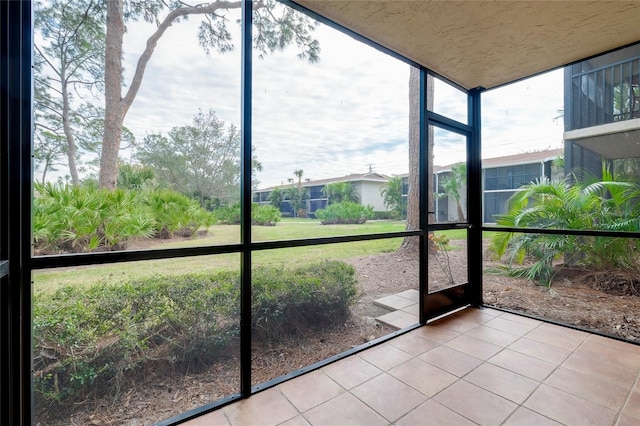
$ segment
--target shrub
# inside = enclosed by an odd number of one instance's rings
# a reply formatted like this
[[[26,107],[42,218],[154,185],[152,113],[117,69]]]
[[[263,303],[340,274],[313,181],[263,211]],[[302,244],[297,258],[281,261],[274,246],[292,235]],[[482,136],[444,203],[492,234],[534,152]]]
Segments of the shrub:
[[[141,193],[141,201],[149,207],[152,216],[155,218],[157,225],[155,232],[155,236],[159,238],[171,238],[176,235],[184,237],[193,236],[200,227],[207,227],[213,224],[213,216],[200,206],[198,202],[182,194],[166,189],[158,189]]]
[[[64,185],[48,184],[41,185],[35,184],[37,195],[33,204],[33,223],[34,241],[36,253],[85,252],[100,249],[123,249],[131,238],[148,238],[153,235],[157,222],[144,204],[139,202],[138,193],[125,190],[108,191],[85,187],[72,187]]]
[[[284,335],[296,333],[301,330],[316,329],[342,323],[349,316],[349,306],[356,300],[357,290],[354,267],[339,261],[325,261],[294,269],[260,267],[253,270],[252,277],[252,324],[256,338],[279,340]]]
[[[150,238],[154,236],[165,238],[169,238],[176,234],[183,236],[192,235],[200,227],[208,227],[212,222],[211,216],[194,201],[184,195],[167,190],[153,190],[145,191],[120,189],[114,190],[103,190],[90,187],[74,187],[52,184],[35,184],[37,195],[34,200],[33,207],[34,214],[33,221],[34,242],[36,253],[43,254],[66,252],[87,252],[97,250],[111,250],[124,249],[129,241],[136,238]]]
[[[399,217],[392,211],[375,211],[374,210],[372,219],[377,220],[389,220],[398,219]]]
[[[275,226],[276,223],[281,220],[281,213],[278,209],[270,205],[261,205],[253,202],[252,207],[252,224],[264,226]],[[233,225],[238,225],[241,221],[240,204],[233,204],[235,205],[222,207],[217,209],[213,212],[216,222],[220,224]]]
[[[571,185],[565,182],[544,180],[525,186],[509,200],[509,211],[497,219],[497,225],[512,227],[589,230],[625,231],[640,232],[640,212],[637,201],[640,197],[640,186],[634,183],[613,181],[609,173],[603,169],[603,181],[587,184],[576,183]],[[640,262],[637,255],[637,240],[621,238],[553,234],[528,234],[506,232],[495,234],[491,242],[491,247],[498,257],[506,256],[510,264],[522,265],[525,259],[531,260],[528,265],[521,267],[509,267],[510,275],[539,281],[545,285],[550,285],[557,271],[558,261],[564,258],[565,264],[580,265],[590,270],[631,269],[636,272],[640,271]]]
[[[321,220],[321,224],[363,224],[369,219],[373,218],[373,208],[370,206],[364,206],[360,204],[352,202],[339,202],[341,203],[332,204],[323,209],[316,211],[316,216]]]
[[[66,404],[84,400],[90,395],[101,395],[119,392],[128,380],[134,381],[137,374],[152,366],[156,372],[182,370],[194,371],[237,351],[232,349],[239,333],[240,277],[238,272],[222,271],[212,274],[192,274],[180,276],[155,276],[117,285],[98,284],[91,287],[64,287],[51,294],[34,295],[34,326],[33,330],[34,360],[34,388],[39,397],[35,400],[40,407],[56,402]],[[342,262],[326,261],[294,269],[259,267],[254,270],[252,285],[252,323],[256,339],[274,339],[303,330],[342,324],[357,294],[354,268]]]
[[[224,206],[217,209],[213,211],[213,215],[215,220],[217,224],[235,225],[240,224],[241,218],[240,204],[233,204],[235,205]]]
[[[281,220],[281,214],[279,209],[271,205],[260,205],[255,202],[252,206],[252,224],[256,225],[267,226],[275,226],[277,222]]]

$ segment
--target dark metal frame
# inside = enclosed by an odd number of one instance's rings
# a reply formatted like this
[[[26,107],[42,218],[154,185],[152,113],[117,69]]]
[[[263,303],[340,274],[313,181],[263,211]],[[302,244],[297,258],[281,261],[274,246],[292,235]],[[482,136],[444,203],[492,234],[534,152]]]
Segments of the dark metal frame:
[[[32,362],[31,339],[31,244],[31,141],[32,117],[32,89],[31,66],[33,44],[31,27],[32,17],[31,3],[27,1],[2,1],[0,5],[0,27],[2,31],[0,38],[0,106],[2,143],[0,147],[0,255],[4,264],[6,274],[0,278],[0,310],[1,362],[0,369],[3,424],[31,424],[33,420],[32,412],[31,369]]]
[[[252,77],[252,0],[242,0],[242,116],[241,235],[239,244],[179,249],[151,250],[31,257],[31,166],[32,86],[31,75],[32,45],[32,4],[28,1],[0,2],[1,42],[2,61],[0,65],[2,136],[6,142],[0,148],[0,287],[2,348],[0,372],[3,419],[8,424],[31,424],[33,420],[31,380],[31,270],[46,268],[232,253],[241,253],[241,320],[240,388],[238,393],[166,420],[160,424],[178,424],[304,373],[381,343],[427,323],[432,317],[426,308],[424,298],[420,298],[420,323],[256,386],[251,386],[251,330],[249,314],[251,307],[251,258],[253,251],[413,236],[420,238],[419,284],[421,294],[428,294],[426,248],[428,231],[464,227],[468,229],[468,257],[469,279],[465,285],[465,304],[482,307],[482,231],[528,232],[640,238],[640,233],[522,229],[482,226],[482,203],[480,141],[480,88],[469,91],[366,38],[290,1],[282,2],[368,45],[420,69],[420,186],[426,188],[430,177],[426,168],[428,124],[467,136],[468,218],[466,223],[446,224],[426,224],[427,190],[420,191],[421,224],[419,230],[378,234],[252,243],[250,210],[251,202],[251,165]],[[426,82],[427,72],[468,94],[468,124],[461,123],[426,109]],[[6,267],[7,275],[2,277],[2,267]]]

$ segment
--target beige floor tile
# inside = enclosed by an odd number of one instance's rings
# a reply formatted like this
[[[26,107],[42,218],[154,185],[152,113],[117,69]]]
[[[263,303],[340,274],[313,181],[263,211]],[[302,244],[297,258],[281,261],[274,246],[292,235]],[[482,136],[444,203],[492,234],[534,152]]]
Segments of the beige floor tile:
[[[464,380],[483,388],[518,404],[521,404],[541,383],[513,372],[488,363],[484,363],[465,376]]]
[[[587,400],[617,411],[621,409],[628,395],[628,389],[616,385],[608,381],[565,368],[560,368],[553,372],[550,377],[546,379],[544,383]]]
[[[359,356],[370,363],[384,371],[386,371],[398,365],[407,361],[413,357],[411,355],[387,343],[377,346],[360,353]]]
[[[599,357],[585,351],[580,352],[574,352],[561,366],[596,377],[617,385],[629,388],[633,385],[637,376],[635,369],[630,369],[618,363],[609,361],[607,358]]]
[[[631,352],[637,355],[640,355],[640,345],[629,344],[626,342],[594,334],[589,336],[586,342],[591,343],[595,343],[599,344],[604,345],[608,347],[627,352]]]
[[[389,422],[354,396],[349,393],[345,393],[305,413],[304,416],[313,426],[327,426],[331,425],[350,426],[360,426],[364,425],[371,426],[384,426],[389,424]]]
[[[505,348],[501,346],[497,345],[463,334],[445,343],[444,345],[464,353],[480,359],[485,360],[493,356]]]
[[[472,426],[476,424],[455,412],[433,400],[429,400],[396,422],[395,425],[400,426],[414,426],[418,425],[425,426]]]
[[[279,426],[311,426],[311,424],[302,416],[304,415],[299,415],[291,419],[280,424]]]
[[[512,321],[501,316],[484,323],[485,326],[497,329],[514,335],[523,336],[539,326],[539,324],[530,324]]]
[[[569,350],[550,345],[530,339],[525,338],[520,339],[508,346],[507,348],[530,356],[556,365],[560,364],[570,356],[572,352]]]
[[[541,381],[551,374],[551,373],[556,367],[555,365],[521,353],[506,349],[495,356],[489,359],[488,362],[503,368],[509,370],[537,381]]]
[[[545,323],[530,332],[525,336],[529,339],[537,341],[572,351],[579,347],[589,335],[586,333],[560,326]]]
[[[412,332],[396,337],[389,342],[389,344],[411,355],[416,356],[421,354],[439,345],[438,344],[421,336],[422,335]]]
[[[458,316],[465,319],[474,321],[479,324],[484,323],[496,317],[499,313],[498,311],[494,311],[486,309],[467,308],[454,314],[454,316]]]
[[[248,425],[314,426],[337,425],[389,425],[392,421],[401,426],[431,424],[435,425],[502,424],[509,426],[548,425],[599,425],[640,426],[640,347],[494,310],[467,309],[446,318],[308,374],[185,423],[190,426],[219,425],[225,426]],[[454,329],[466,331],[463,335]]]
[[[217,410],[210,413],[203,415],[184,423],[185,426],[228,426],[229,424],[222,410]]]
[[[505,312],[489,307],[483,307],[477,309],[483,313],[483,314],[487,314],[496,317],[505,314]]]
[[[616,426],[638,426],[639,422],[639,419],[629,416],[625,414],[622,414],[619,418],[616,424]]]
[[[599,358],[605,358],[612,362],[616,363],[628,368],[631,371],[636,371],[640,372],[640,351],[638,351],[639,346],[626,344],[615,340],[592,335],[575,351],[579,353],[586,353]],[[599,337],[599,339],[593,339],[593,337]]]
[[[532,318],[527,317],[506,312],[502,312],[500,316],[501,318],[520,323],[527,324],[534,326],[538,326],[542,324],[543,324],[543,322]]]
[[[426,401],[428,397],[388,374],[382,374],[362,384],[351,390],[351,393],[388,420],[388,421],[393,422],[411,411],[419,405]]]
[[[358,356],[354,355],[334,363],[323,368],[322,371],[330,377],[345,389],[350,389],[382,373],[381,370]]]
[[[560,426],[561,424],[540,414],[523,407],[519,407],[503,424],[503,426]]]
[[[428,396],[432,396],[439,392],[456,381],[457,377],[436,367],[429,363],[418,358],[415,358],[390,370],[389,374]]]
[[[452,316],[445,317],[436,321],[434,324],[435,325],[446,328],[459,333],[464,333],[472,329],[477,327],[482,324],[471,318],[466,319],[458,315],[450,315]]]
[[[288,381],[278,385],[278,388],[287,398],[300,412],[304,412],[345,392],[345,390],[328,376],[321,371],[315,371],[310,373],[303,375],[293,380]]]
[[[261,425],[261,426],[276,425],[288,420],[300,414],[291,403],[282,395],[278,389],[273,388],[254,395],[249,398],[224,407],[223,410],[230,422],[232,426]]]
[[[630,396],[624,407],[623,412],[624,415],[637,419],[639,425],[640,423],[640,392],[634,391]]]
[[[439,346],[419,356],[419,358],[430,363],[431,364],[459,377],[463,376],[482,363],[482,361],[451,348],[444,346]]]
[[[454,331],[438,325],[437,323],[432,323],[411,332],[416,333],[428,339],[438,343],[444,343],[460,335],[460,333]]]
[[[517,405],[501,397],[463,380],[460,380],[438,394],[433,399],[469,419],[481,425],[496,425],[502,423],[517,407]]]
[[[611,424],[614,419],[616,413],[610,409],[588,401],[555,388],[542,384],[524,404],[524,406],[556,421],[569,425],[596,425],[598,426]]]
[[[465,335],[480,339],[488,342],[493,344],[505,347],[512,343],[516,341],[520,336],[489,327],[485,325],[481,325],[471,330],[466,332]]]

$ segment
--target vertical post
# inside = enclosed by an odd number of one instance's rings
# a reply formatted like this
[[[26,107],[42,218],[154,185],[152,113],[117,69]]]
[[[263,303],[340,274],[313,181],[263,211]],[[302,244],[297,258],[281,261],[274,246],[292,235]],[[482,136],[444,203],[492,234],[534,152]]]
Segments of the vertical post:
[[[242,0],[242,36],[241,107],[241,177],[240,181],[241,205],[241,242],[242,246],[241,259],[240,346],[240,392],[243,397],[248,397],[251,393],[251,348],[252,344],[251,327],[251,210],[252,202],[251,185],[252,141],[252,0]]]
[[[0,2],[0,27],[2,31],[0,38],[0,105],[2,144],[0,151],[0,192],[2,196],[0,218],[0,256],[9,262],[5,263],[7,275],[0,279],[0,299],[2,363],[0,367],[2,383],[1,389],[3,424],[33,424],[32,398],[31,297],[31,154],[33,121],[32,116],[32,51],[33,47],[32,24],[32,3],[28,1]]]
[[[427,72],[424,68],[420,68],[419,118],[420,122],[419,128],[420,130],[419,141],[419,189],[419,225],[421,232],[419,239],[419,292],[420,296],[419,301],[419,318],[420,324],[425,324],[427,320],[425,299],[428,291],[427,279],[428,280],[427,230],[428,224],[428,179],[432,179],[432,176],[428,176],[428,156],[433,154],[428,151],[428,126],[426,106],[427,96],[432,96],[432,94],[427,94]]]
[[[469,120],[472,130],[467,142],[468,174],[467,178],[468,186],[468,220],[469,224],[468,237],[468,270],[470,289],[470,301],[473,307],[479,307],[482,303],[483,286],[482,279],[482,227],[483,219],[482,215],[483,201],[482,196],[483,192],[481,162],[481,95],[482,89],[478,88],[470,91],[468,95],[468,112]]]

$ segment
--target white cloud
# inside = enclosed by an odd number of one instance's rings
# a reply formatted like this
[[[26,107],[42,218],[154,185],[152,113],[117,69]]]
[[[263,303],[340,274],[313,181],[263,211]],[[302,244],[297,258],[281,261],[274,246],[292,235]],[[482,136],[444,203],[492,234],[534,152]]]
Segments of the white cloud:
[[[253,61],[253,142],[263,170],[258,176],[262,186],[276,185],[292,177],[294,170],[303,169],[307,178],[318,179],[367,171],[370,164],[375,171],[388,174],[406,173],[408,169],[408,90],[409,66],[326,26],[321,26],[314,32],[322,48],[319,63],[311,64],[296,58],[297,49],[292,47]],[[240,51],[206,55],[197,42],[197,18],[172,26],[162,38],[149,64],[142,87],[124,122],[139,139],[149,132],[167,132],[173,127],[189,124],[197,110],[214,109],[221,120],[240,125]],[[511,154],[562,145],[562,121],[553,122],[557,109],[562,107],[562,73],[559,71],[482,94],[483,157]],[[464,94],[438,81],[435,90],[435,112],[462,120],[466,118],[466,98]],[[436,164],[449,164],[465,158],[464,137],[440,130],[436,135]],[[155,29],[152,25],[130,24],[126,41],[125,63],[129,77],[147,37]],[[239,42],[239,28],[232,24],[236,46]]]

